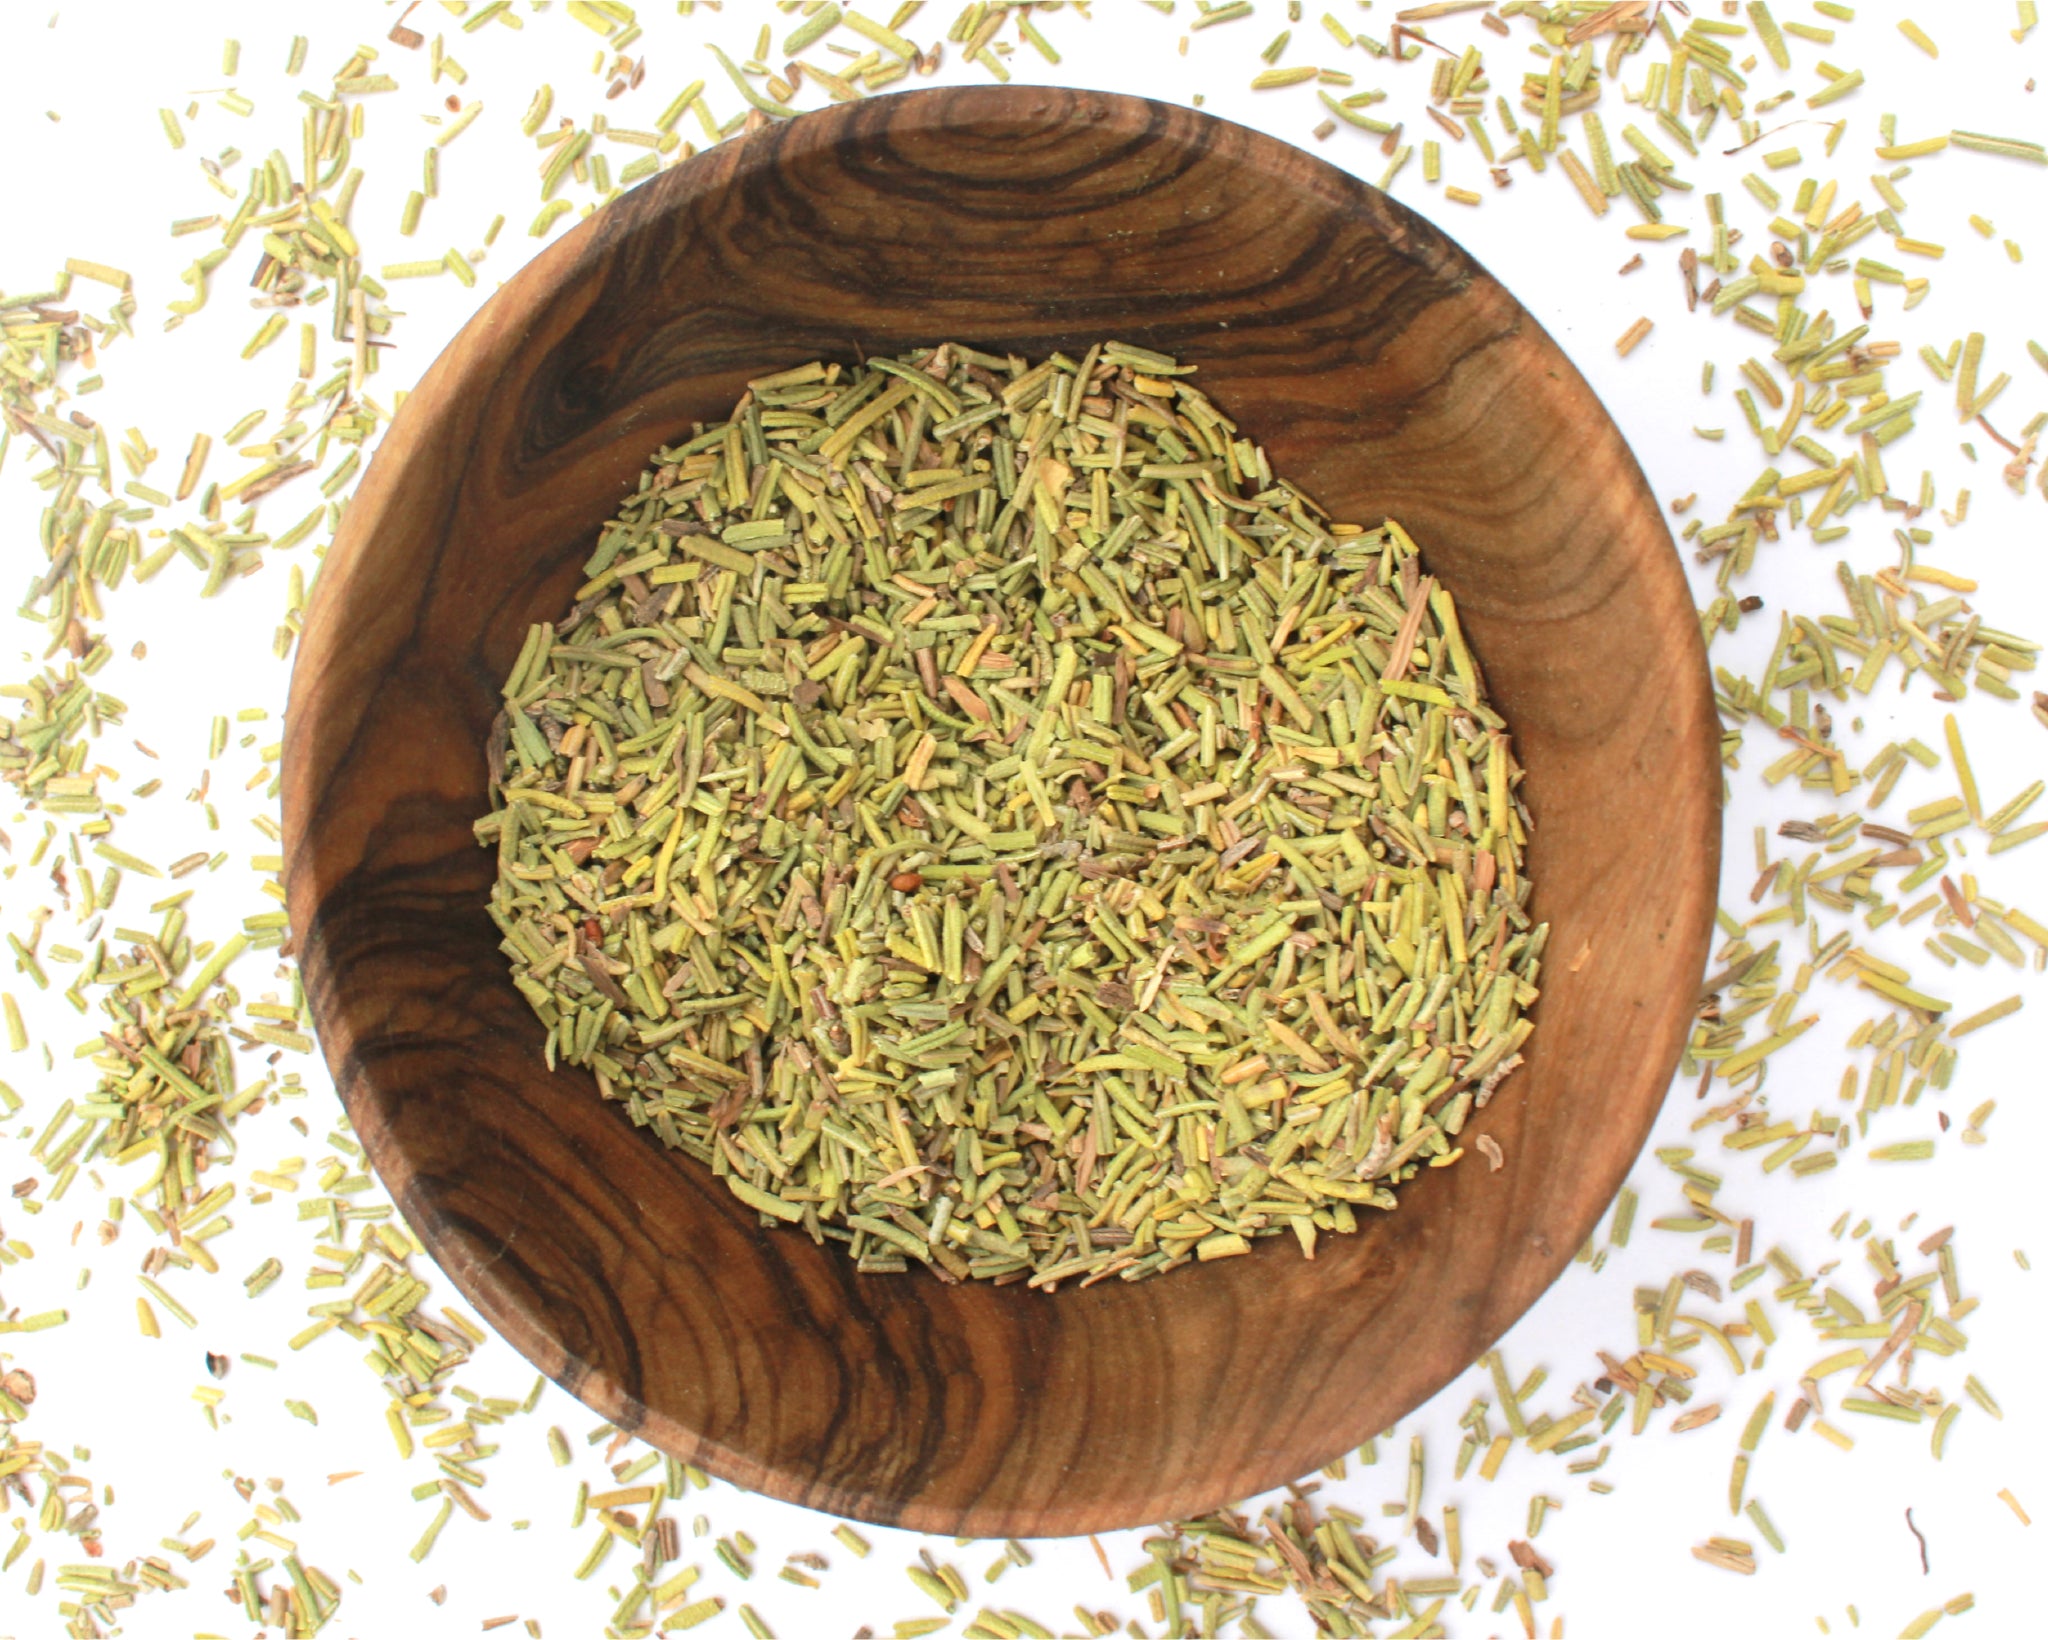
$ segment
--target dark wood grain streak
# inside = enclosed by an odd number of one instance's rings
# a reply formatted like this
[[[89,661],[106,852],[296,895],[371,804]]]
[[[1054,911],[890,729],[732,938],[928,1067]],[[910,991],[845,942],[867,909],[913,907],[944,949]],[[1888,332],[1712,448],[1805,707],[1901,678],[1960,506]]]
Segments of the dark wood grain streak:
[[[1706,946],[1718,863],[1717,739],[1698,627],[1675,552],[1624,440],[1550,338],[1465,254],[1385,196],[1289,147],[1204,116],[1116,96],[1008,88],[911,93],[807,116],[664,173],[562,239],[495,296],[426,375],[374,460],[317,589],[294,680],[284,762],[289,904],[323,1048],[374,1163],[457,1286],[519,1349],[610,1419],[741,1484],[832,1511],[944,1533],[1055,1534],[1134,1524],[1209,1507],[1309,1471],[1419,1402],[1475,1357],[1554,1279],[1612,1194],[1647,1132],[1680,1048]],[[1339,518],[1404,520],[1455,596],[1528,771],[1538,912],[1555,924],[1530,1058],[1481,1119],[1509,1160],[1427,1172],[1357,1237],[1327,1239],[1313,1264],[1276,1239],[1247,1258],[1054,1295],[866,1276],[790,1231],[767,1232],[698,1165],[634,1131],[581,1072],[545,1073],[538,1026],[511,985],[483,904],[493,864],[468,829],[485,804],[484,736],[527,623],[563,612],[593,537],[658,443],[727,411],[747,378],[823,356],[845,360],[952,337],[1035,356],[1113,335],[1199,362],[1203,387]]]

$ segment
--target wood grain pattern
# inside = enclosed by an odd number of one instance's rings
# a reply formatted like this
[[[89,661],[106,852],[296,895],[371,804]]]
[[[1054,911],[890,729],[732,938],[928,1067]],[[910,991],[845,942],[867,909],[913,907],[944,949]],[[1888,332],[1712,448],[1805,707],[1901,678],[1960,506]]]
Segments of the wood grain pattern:
[[[810,114],[666,172],[565,236],[493,298],[430,371],[383,441],[318,585],[294,679],[284,760],[288,899],[322,1045],[375,1166],[464,1295],[527,1356],[611,1420],[740,1484],[827,1510],[937,1532],[1028,1536],[1134,1525],[1208,1508],[1310,1471],[1423,1400],[1501,1333],[1558,1274],[1626,1173],[1668,1085],[1702,972],[1719,861],[1717,735],[1698,626],[1675,550],[1624,440],[1558,348],[1498,284],[1430,226],[1370,188],[1285,145],[1202,115],[1127,98],[1038,88],[924,91]],[[1112,336],[1199,362],[1203,387],[1340,519],[1402,519],[1459,605],[1527,769],[1537,913],[1555,924],[1529,1060],[1479,1121],[1508,1159],[1426,1172],[1355,1238],[1326,1238],[1312,1264],[1284,1237],[1244,1258],[1054,1295],[856,1273],[842,1254],[757,1223],[701,1166],[634,1130],[579,1071],[550,1075],[483,908],[494,863],[468,830],[485,805],[485,735],[527,624],[566,609],[590,543],[658,443],[728,411],[746,379],[822,356],[848,360],[953,337],[1034,356]]]

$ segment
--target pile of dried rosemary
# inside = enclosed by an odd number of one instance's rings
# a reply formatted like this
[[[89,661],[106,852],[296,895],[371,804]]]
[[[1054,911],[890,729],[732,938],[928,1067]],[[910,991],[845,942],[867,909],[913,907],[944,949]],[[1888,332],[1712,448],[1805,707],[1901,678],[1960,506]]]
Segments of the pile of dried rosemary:
[[[1055,1285],[1240,1254],[1257,1234],[1345,1231],[1419,1167],[1453,1162],[1462,1125],[1518,1060],[1546,931],[1528,919],[1518,772],[1455,615],[1399,525],[1329,524],[1167,357],[1113,342],[1031,365],[952,343],[852,369],[814,363],[755,381],[730,418],[662,451],[597,547],[570,615],[533,628],[509,678],[493,756],[495,806],[476,831],[500,856],[492,905],[518,985],[548,1029],[547,1058],[589,1066],[636,1122],[707,1162],[750,1207],[849,1246],[860,1267]]]

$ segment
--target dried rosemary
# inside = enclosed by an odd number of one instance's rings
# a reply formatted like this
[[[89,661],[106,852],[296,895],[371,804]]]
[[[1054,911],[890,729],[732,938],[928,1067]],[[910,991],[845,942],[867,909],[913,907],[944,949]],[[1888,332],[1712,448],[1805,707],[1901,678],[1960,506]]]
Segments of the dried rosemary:
[[[1528,919],[1519,774],[1455,614],[1401,527],[1330,524],[1169,358],[1115,342],[1029,364],[951,343],[853,369],[814,363],[755,381],[731,418],[661,451],[597,546],[572,612],[528,634],[492,747],[494,809],[475,828],[501,866],[491,902],[517,984],[547,1028],[547,1060],[585,1065],[639,1125],[703,1160],[762,1215],[847,1244],[862,1268],[1057,1284],[1245,1253],[1256,1235],[1349,1230],[1419,1167],[1455,1161],[1463,1124],[1518,1062],[1546,931]]]

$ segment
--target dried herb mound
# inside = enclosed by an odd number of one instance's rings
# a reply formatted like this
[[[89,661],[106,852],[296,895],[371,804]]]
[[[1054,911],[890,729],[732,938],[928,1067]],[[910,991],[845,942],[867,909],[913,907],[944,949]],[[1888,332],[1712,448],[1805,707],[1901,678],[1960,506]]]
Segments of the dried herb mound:
[[[1031,364],[949,344],[854,368],[814,363],[753,382],[731,418],[660,452],[600,541],[569,616],[529,632],[491,751],[495,808],[475,829],[500,855],[491,905],[516,982],[548,1029],[547,1059],[585,1065],[637,1123],[708,1163],[750,1207],[848,1245],[864,1271],[926,1263],[945,1278],[1134,1279],[1289,1228],[1312,1255],[1318,1231],[1348,1231],[1419,1167],[1454,1161],[1461,1126],[1519,1059],[1546,930],[1528,919],[1518,770],[1455,616],[1401,528],[1329,523],[1165,356],[1113,343]]]

